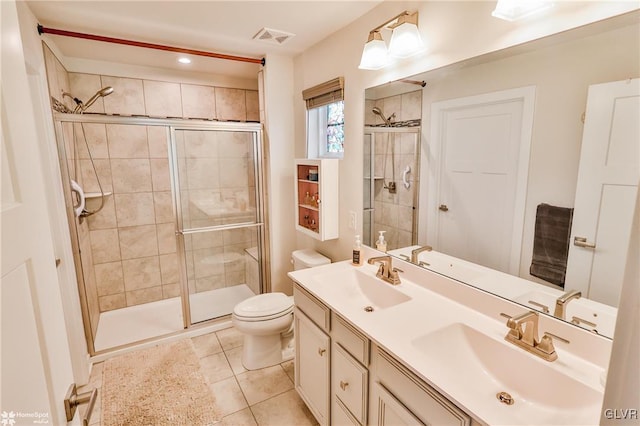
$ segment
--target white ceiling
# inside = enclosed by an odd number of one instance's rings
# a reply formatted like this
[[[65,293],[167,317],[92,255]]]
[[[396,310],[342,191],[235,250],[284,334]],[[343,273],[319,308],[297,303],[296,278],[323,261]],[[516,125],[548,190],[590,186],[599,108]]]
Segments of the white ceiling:
[[[262,59],[266,54],[296,55],[352,22],[379,4],[383,0],[295,1],[99,1],[45,1],[27,1],[27,3],[39,22],[45,27],[172,46]],[[177,64],[179,54],[52,35],[48,35],[66,57],[211,73],[249,78],[255,78],[259,65],[201,57],[192,57],[192,65]],[[253,36],[264,27],[296,34],[281,45],[252,40]]]

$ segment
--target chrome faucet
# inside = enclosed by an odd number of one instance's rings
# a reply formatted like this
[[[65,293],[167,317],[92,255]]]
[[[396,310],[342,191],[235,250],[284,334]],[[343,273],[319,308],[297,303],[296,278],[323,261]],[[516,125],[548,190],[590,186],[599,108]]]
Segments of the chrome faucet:
[[[509,327],[509,331],[505,337],[505,340],[518,346],[527,351],[548,361],[552,361],[556,360],[558,356],[555,350],[551,336],[545,333],[542,338],[538,341],[538,313],[533,311],[529,311],[516,317],[510,317],[505,324]]]
[[[565,319],[566,313],[566,307],[569,302],[574,299],[579,299],[581,296],[581,292],[576,290],[572,290],[564,294],[557,299],[554,312],[554,316],[560,319]]]
[[[374,257],[367,259],[369,264],[381,263],[375,276],[391,284],[396,285],[401,283],[398,273],[402,271],[401,270],[392,266],[392,259],[390,255],[383,256]]]
[[[432,247],[428,245],[425,245],[425,246],[417,248],[411,251],[411,263],[418,264],[418,258],[419,254],[425,251],[431,251]]]

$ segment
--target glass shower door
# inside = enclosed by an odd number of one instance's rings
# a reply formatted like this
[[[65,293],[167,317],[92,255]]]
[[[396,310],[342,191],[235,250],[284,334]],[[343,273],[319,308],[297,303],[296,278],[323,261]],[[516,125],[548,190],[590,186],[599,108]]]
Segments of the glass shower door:
[[[234,306],[241,301],[262,291],[264,242],[260,158],[260,130],[244,130],[240,128],[231,130],[191,129],[173,129],[172,137],[173,178],[177,221],[178,243],[182,276],[183,309],[186,325],[200,322],[231,314]]]

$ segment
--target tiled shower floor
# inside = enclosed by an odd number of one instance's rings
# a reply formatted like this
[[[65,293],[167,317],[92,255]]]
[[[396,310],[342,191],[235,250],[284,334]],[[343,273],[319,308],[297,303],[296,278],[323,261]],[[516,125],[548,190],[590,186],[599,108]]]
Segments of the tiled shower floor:
[[[95,350],[99,351],[126,344],[183,330],[183,321],[181,299],[177,297],[110,311],[101,314],[95,341]],[[191,318],[194,323],[231,314],[236,304],[254,294],[246,284],[202,292],[190,295],[191,313]]]

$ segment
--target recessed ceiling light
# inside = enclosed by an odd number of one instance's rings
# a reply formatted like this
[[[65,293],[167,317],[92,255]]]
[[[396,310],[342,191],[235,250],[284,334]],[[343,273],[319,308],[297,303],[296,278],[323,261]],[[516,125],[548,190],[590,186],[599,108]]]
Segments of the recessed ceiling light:
[[[183,64],[190,64],[191,62],[192,61],[188,58],[186,57],[182,57],[178,59],[178,63],[179,62]]]

